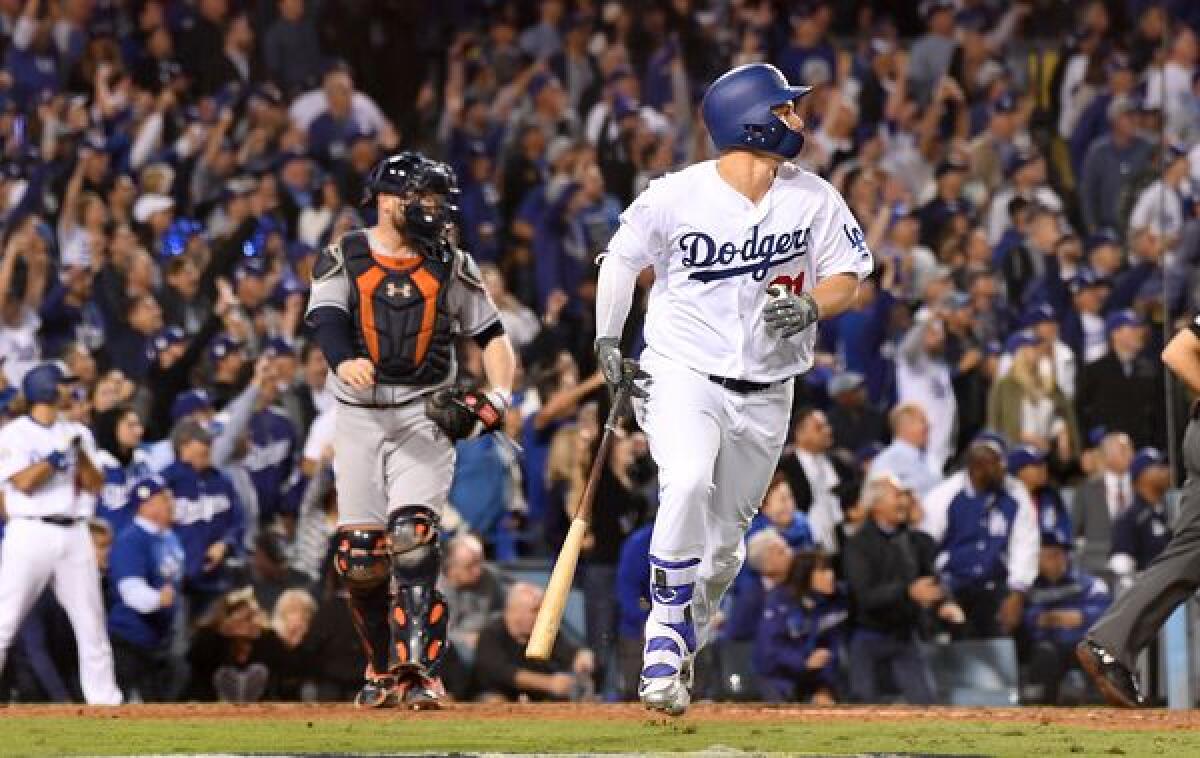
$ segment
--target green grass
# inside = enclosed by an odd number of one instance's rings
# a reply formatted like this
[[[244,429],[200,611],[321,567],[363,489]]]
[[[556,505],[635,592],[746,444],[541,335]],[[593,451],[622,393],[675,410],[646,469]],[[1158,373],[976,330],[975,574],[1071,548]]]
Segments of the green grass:
[[[537,720],[535,716],[505,720],[424,720],[408,717],[393,721],[344,718],[284,719],[117,719],[101,717],[7,717],[0,709],[0,755],[38,755],[227,752],[257,752],[261,753],[478,751],[497,752],[641,752],[698,750],[718,745],[760,752],[835,754],[874,752],[957,754],[1009,756],[1200,755],[1200,734],[1184,731],[1145,732],[1107,731],[1030,723],[987,723],[927,720],[900,723],[835,720],[825,723],[746,723],[684,720],[668,722],[629,720],[591,721]]]

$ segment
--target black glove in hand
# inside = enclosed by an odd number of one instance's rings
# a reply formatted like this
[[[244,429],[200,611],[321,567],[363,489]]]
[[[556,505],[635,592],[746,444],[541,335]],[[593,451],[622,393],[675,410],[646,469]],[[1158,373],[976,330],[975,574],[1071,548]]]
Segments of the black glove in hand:
[[[648,396],[646,392],[635,384],[634,380],[644,378],[649,375],[639,369],[635,361],[624,359],[621,352],[618,339],[613,337],[598,337],[595,342],[595,348],[598,366],[609,388],[610,392],[615,393],[623,382],[629,383],[631,397],[644,398]]]
[[[764,320],[768,327],[782,337],[787,338],[798,334],[817,322],[819,315],[818,306],[810,292],[804,292],[798,295],[790,291],[785,291],[783,295],[778,294],[782,288],[772,287],[767,290],[772,297],[764,310]]]
[[[426,402],[426,415],[453,441],[472,438],[484,433],[495,431],[503,427],[506,409],[504,401],[498,394],[466,389],[459,387],[449,387],[434,392]]]

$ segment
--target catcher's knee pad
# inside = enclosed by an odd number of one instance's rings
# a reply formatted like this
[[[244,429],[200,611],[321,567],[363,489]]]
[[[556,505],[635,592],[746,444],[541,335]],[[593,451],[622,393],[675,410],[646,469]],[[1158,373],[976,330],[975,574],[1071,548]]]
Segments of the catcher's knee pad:
[[[335,556],[335,566],[345,585],[352,594],[358,591],[366,592],[385,583],[389,578],[391,564],[386,531],[376,528],[348,528],[340,531],[337,537],[337,544]]]
[[[389,622],[391,629],[391,668],[414,667],[429,673],[434,672],[444,656],[446,645],[447,610],[445,600],[435,587],[440,567],[439,520],[437,513],[428,507],[414,505],[401,507],[391,514],[388,525],[392,578],[392,598]]]
[[[388,618],[389,598],[390,561],[386,531],[378,528],[348,528],[338,532],[334,559],[335,567],[350,595],[349,602],[354,624],[373,671],[382,673],[388,669],[391,643]]]

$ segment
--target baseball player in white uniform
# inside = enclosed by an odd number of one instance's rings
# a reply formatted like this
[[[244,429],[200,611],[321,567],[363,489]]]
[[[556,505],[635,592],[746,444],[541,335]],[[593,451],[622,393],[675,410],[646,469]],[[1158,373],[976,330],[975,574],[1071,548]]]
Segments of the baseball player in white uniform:
[[[96,461],[97,451],[91,432],[81,424],[58,417],[59,392],[65,376],[58,364],[41,364],[28,371],[23,380],[22,391],[30,406],[29,413],[0,428],[0,472],[8,521],[0,551],[0,670],[24,617],[49,583],[72,624],[77,643],[82,694],[90,705],[117,705],[123,699],[115,680],[113,658],[106,628],[99,573],[87,523],[104,480]]]
[[[817,176],[788,163],[803,148],[802,124],[793,103],[812,88],[790,85],[773,65],[751,64],[733,69],[712,83],[702,105],[704,121],[721,156],[653,181],[623,214],[600,269],[596,350],[601,368],[611,385],[622,380],[620,339],[638,272],[652,266],[655,275],[645,327],[646,346],[634,390],[635,410],[660,471],[661,498],[650,547],[652,609],[647,623],[639,695],[648,708],[679,716],[690,703],[692,658],[709,638],[712,615],[744,560],[744,535],[763,498],[787,436],[794,378],[812,368],[817,319],[836,315],[851,306],[860,280],[872,271],[872,258],[857,222],[836,190]]]

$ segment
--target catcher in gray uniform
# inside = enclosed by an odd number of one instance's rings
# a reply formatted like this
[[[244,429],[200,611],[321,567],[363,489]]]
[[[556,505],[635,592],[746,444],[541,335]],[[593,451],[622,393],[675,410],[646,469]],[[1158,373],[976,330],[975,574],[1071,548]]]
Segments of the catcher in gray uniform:
[[[454,466],[454,441],[501,428],[515,370],[514,352],[470,255],[452,246],[450,233],[457,185],[450,167],[409,151],[383,159],[367,177],[364,203],[375,203],[379,223],[367,229],[349,232],[319,253],[306,317],[329,364],[337,407],[334,460],[339,512],[335,565],[348,589],[354,620],[369,662],[365,685],[355,700],[361,706],[379,707],[403,703],[414,708],[436,708],[443,691],[436,672],[446,650],[446,606],[435,586],[440,566],[439,518],[446,501]],[[456,386],[455,340],[460,334],[474,339],[482,348],[488,391]]]

